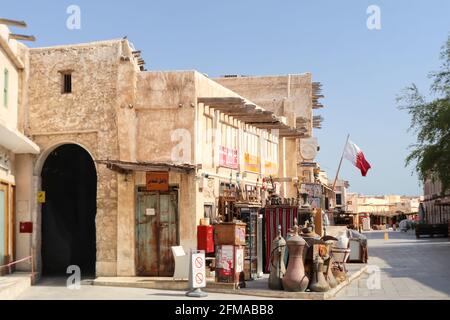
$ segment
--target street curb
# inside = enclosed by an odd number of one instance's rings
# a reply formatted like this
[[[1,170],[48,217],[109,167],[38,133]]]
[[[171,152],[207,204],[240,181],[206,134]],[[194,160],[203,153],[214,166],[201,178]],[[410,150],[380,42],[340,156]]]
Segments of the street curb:
[[[228,289],[209,288],[205,288],[204,291],[214,293],[234,294],[241,295],[257,296],[270,298],[285,299],[317,300],[327,300],[335,297],[337,293],[357,279],[367,270],[368,266],[364,266],[359,270],[355,272],[348,278],[344,281],[340,283],[337,287],[330,290],[326,292],[294,292],[280,291],[265,289],[264,290],[258,289],[253,290],[249,289],[232,290]]]
[[[326,292],[294,292],[280,291],[265,289],[232,289],[220,287],[222,285],[212,282],[208,282],[207,287],[203,289],[204,292],[254,296],[282,299],[322,300],[332,299],[337,293],[357,279],[367,270],[368,266],[365,265],[357,271],[353,272],[346,280],[340,283],[337,287]],[[184,280],[161,279],[155,280],[151,279],[129,280],[123,281],[114,277],[99,277],[92,282],[92,285],[100,286],[123,287],[129,287],[151,289],[167,290],[188,291],[188,282]],[[129,279],[133,279],[131,276]]]

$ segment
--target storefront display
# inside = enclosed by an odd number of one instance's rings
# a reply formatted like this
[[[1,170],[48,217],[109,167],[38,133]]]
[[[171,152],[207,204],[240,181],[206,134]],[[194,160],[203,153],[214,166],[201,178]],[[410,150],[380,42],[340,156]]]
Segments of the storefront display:
[[[243,205],[243,206],[239,208],[241,220],[246,223],[246,237],[244,269],[245,273],[246,280],[252,280],[256,279],[260,277],[262,272],[260,272],[262,268],[261,263],[261,259],[259,259],[259,255],[262,259],[262,254],[260,255],[258,249],[262,246],[258,243],[262,241],[262,224],[258,221],[263,219],[259,214],[259,207],[251,207],[247,205]]]

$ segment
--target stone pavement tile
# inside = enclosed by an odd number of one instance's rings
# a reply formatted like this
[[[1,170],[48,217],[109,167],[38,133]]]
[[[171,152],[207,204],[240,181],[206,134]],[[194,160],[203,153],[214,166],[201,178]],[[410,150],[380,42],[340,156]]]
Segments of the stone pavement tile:
[[[342,294],[348,297],[354,297],[359,295],[359,289],[356,287],[347,287],[343,293]]]
[[[367,289],[359,289],[358,294],[358,296],[367,297],[371,295],[371,290]]]

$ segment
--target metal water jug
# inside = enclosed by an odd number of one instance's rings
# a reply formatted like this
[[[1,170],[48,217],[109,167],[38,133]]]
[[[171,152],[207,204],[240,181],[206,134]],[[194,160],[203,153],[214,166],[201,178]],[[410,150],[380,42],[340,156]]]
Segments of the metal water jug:
[[[318,255],[317,255],[314,260],[313,267],[313,277],[312,275],[311,283],[309,287],[311,291],[316,292],[325,292],[329,290],[330,290],[330,286],[325,278],[324,273],[324,260]]]
[[[286,242],[281,234],[281,226],[278,226],[278,233],[277,237],[273,240],[272,245],[271,257],[270,262],[270,274],[268,283],[270,289],[275,290],[283,290],[282,279],[286,272],[285,264],[284,260],[286,247]]]
[[[287,245],[289,254],[289,261],[286,273],[283,278],[282,282],[284,290],[294,292],[299,292],[304,291],[308,288],[309,280],[305,273],[304,266],[304,254],[303,254],[306,244],[305,240],[299,236],[298,231],[298,226],[295,224],[294,229],[293,236],[287,241]]]
[[[330,286],[331,288],[335,288],[338,284],[338,283],[332,272],[333,263],[333,259],[331,253],[332,247],[335,241],[331,240],[327,240],[329,241],[325,241],[325,242],[327,246],[327,255],[324,259],[324,270],[325,278]]]

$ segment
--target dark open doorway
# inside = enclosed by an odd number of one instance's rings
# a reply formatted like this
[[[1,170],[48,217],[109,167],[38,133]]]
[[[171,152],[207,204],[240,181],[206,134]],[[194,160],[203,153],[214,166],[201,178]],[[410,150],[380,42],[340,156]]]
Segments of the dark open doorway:
[[[89,153],[80,146],[73,144],[67,144],[57,148],[47,157],[42,170],[42,190],[46,192],[46,199],[42,207],[42,259],[43,275],[65,275],[68,266],[73,265],[80,266],[82,277],[95,275],[96,247],[96,232],[95,225],[97,176],[94,162]]]

